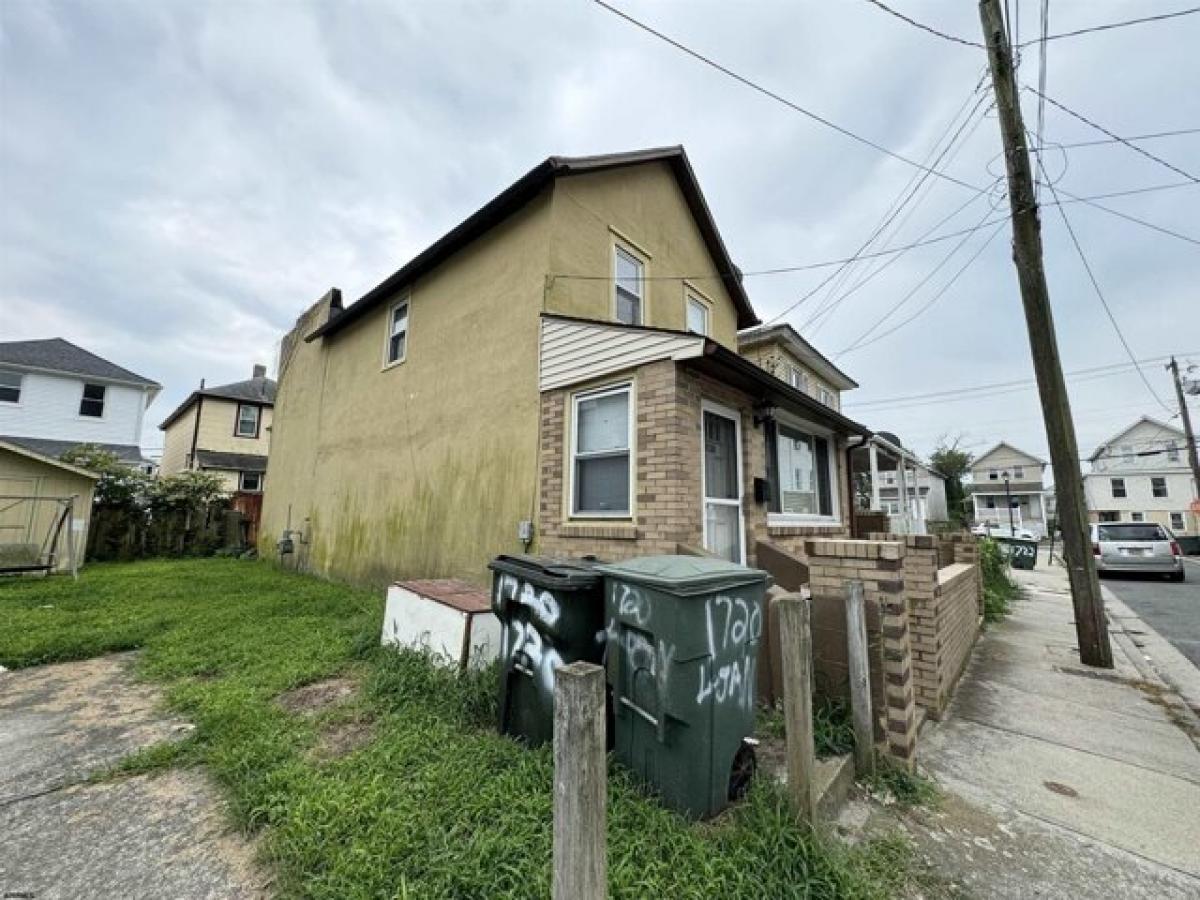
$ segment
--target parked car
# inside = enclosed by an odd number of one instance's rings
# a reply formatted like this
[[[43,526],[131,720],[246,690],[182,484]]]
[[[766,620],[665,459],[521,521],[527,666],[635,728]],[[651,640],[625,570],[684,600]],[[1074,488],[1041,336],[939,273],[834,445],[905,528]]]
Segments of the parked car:
[[[972,534],[983,537],[1015,538],[1025,540],[1038,540],[1037,534],[1029,529],[1019,527],[1015,529],[1015,534],[1008,526],[983,523],[971,528]]]
[[[1090,527],[1092,547],[1099,576],[1116,572],[1132,572],[1166,575],[1174,581],[1186,580],[1181,548],[1171,532],[1158,523],[1136,522],[1112,522],[1108,523],[1093,523]]]

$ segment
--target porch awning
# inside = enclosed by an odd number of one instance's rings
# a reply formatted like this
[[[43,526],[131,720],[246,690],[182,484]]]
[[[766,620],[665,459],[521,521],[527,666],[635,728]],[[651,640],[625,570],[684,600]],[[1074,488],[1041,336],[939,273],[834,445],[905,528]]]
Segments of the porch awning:
[[[679,360],[680,364],[685,365],[709,375],[722,382],[756,397],[761,404],[773,406],[797,414],[810,421],[824,425],[836,433],[869,437],[872,433],[867,427],[852,420],[778,378],[752,362],[710,339],[705,339],[703,354]]]

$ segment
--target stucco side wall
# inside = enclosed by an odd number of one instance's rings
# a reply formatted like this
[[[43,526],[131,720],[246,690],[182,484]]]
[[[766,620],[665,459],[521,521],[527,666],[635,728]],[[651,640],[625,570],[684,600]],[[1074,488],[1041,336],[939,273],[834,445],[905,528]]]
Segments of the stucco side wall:
[[[306,566],[317,572],[364,583],[386,583],[398,578],[455,576],[481,581],[487,578],[486,563],[498,552],[519,552],[518,521],[533,518],[536,507],[537,355],[547,249],[547,195],[543,195],[411,287],[406,361],[383,367],[389,305],[383,304],[343,331],[309,344],[285,338],[264,503],[260,550],[271,557],[291,507],[291,527],[304,530]],[[302,327],[305,333],[325,319],[319,307]]]
[[[671,170],[665,163],[651,163],[608,172],[560,178],[554,186],[552,204],[553,226],[550,248],[550,274],[599,276],[588,280],[553,277],[546,288],[546,309],[550,312],[607,321],[614,321],[614,239],[626,243],[645,257],[644,325],[685,330],[685,285],[682,279],[661,276],[697,276],[687,286],[710,304],[710,336],[736,352],[736,311]]]
[[[194,404],[190,409],[173,422],[164,432],[164,442],[163,453],[160,463],[160,474],[164,476],[175,474],[188,468],[192,437],[195,426],[196,408]]]

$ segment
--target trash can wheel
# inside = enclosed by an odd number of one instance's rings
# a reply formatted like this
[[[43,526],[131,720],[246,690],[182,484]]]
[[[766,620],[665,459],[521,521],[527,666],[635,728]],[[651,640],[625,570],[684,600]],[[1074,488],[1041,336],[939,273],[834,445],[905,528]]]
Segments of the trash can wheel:
[[[729,801],[738,801],[745,797],[757,772],[757,759],[754,749],[750,744],[743,742],[735,754],[731,767],[728,792]]]

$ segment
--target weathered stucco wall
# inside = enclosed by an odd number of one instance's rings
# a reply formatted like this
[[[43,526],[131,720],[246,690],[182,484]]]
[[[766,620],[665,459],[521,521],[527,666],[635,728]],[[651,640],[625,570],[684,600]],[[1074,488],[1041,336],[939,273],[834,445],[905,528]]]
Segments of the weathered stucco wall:
[[[534,517],[538,410],[537,349],[547,258],[548,196],[544,194],[411,287],[406,361],[384,369],[383,360],[389,304],[381,305],[344,330],[309,344],[295,338],[323,323],[328,311],[318,303],[284,342],[259,549],[269,557],[289,518],[295,530],[307,523],[305,557],[313,571],[366,583],[381,583],[407,577],[455,576],[484,581],[487,560],[499,552],[518,552],[517,522]]]
[[[239,403],[233,401],[210,398],[204,398],[197,444],[198,448],[212,451],[267,455],[269,451],[271,428],[273,421],[273,409],[269,406],[261,406],[259,434],[257,438],[237,437],[234,433]]]
[[[655,163],[606,172],[560,178],[553,189],[550,274],[601,276],[590,280],[553,277],[547,286],[546,311],[607,321],[614,320],[613,241],[627,243],[645,257],[646,294],[643,325],[685,330],[685,282],[681,279],[662,276],[697,276],[687,286],[710,304],[710,337],[736,351],[736,312],[675,179],[666,163]]]

